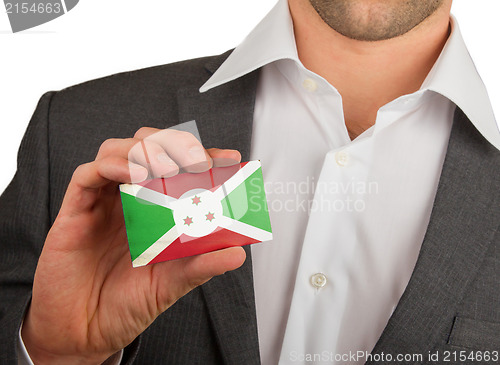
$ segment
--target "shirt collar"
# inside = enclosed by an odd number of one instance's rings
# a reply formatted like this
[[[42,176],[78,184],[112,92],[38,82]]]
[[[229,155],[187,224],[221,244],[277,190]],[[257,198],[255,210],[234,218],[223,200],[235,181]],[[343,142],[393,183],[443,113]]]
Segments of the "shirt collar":
[[[486,88],[479,75],[465,45],[456,19],[451,16],[451,33],[439,57],[422,85],[421,90],[431,90],[442,95],[450,100],[463,111],[482,135],[499,150],[500,148],[500,134]],[[206,83],[200,89],[201,93],[236,79],[265,65],[283,59],[290,59],[301,65],[296,48],[292,22],[287,0],[280,0],[268,14],[230,55]]]
[[[457,21],[454,16],[451,16],[451,33],[439,57],[422,85],[421,89],[427,89],[438,93],[444,96],[450,100],[463,111],[481,134],[493,145],[500,150],[500,135],[490,100],[486,88],[477,71],[464,42]]]
[[[204,92],[223,84],[236,79],[274,61],[287,58],[299,61],[296,47],[292,21],[288,6],[287,0],[280,0],[267,15],[229,56],[206,83],[200,88],[200,92]]]

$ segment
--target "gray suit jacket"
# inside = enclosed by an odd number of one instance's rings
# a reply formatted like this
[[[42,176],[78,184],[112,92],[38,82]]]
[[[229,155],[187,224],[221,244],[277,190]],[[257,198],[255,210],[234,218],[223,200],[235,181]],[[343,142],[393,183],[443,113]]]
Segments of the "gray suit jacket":
[[[228,55],[216,56],[115,75],[44,95],[34,114],[20,148],[17,173],[0,201],[0,364],[15,364],[17,332],[30,297],[34,271],[46,235],[57,214],[65,189],[76,166],[93,159],[101,142],[110,137],[129,137],[143,125],[162,128],[195,119],[205,146],[238,149],[246,161],[249,157],[253,113],[258,71],[202,94],[197,90]],[[500,220],[500,153],[481,136],[462,112],[457,109],[447,154],[428,230],[411,280],[372,354],[423,354],[423,360],[410,363],[427,363],[428,352],[461,350],[472,351],[500,350],[500,234],[498,228]],[[125,352],[126,362],[144,364],[260,364],[250,252],[247,248],[248,259],[240,269],[215,278],[185,296],[156,320]]]

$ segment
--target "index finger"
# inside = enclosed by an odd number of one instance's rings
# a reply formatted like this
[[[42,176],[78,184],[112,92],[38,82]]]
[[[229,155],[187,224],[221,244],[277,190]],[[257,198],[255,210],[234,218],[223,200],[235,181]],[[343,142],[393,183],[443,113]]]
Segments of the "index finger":
[[[180,168],[187,172],[202,172],[207,170],[212,167],[212,159],[199,140],[193,134],[186,132],[172,129],[156,130],[158,129],[144,127],[138,130],[134,137],[141,138],[146,141],[150,141],[154,142],[162,147],[170,158],[175,161]]]
[[[207,170],[212,167],[230,166],[240,162],[242,157],[239,152],[235,150],[226,150],[211,148],[213,149],[206,150],[198,139],[192,133],[170,129],[162,130],[146,127],[142,127],[133,137],[147,141],[152,141],[162,147],[171,159],[175,161],[180,168],[187,172],[202,172]]]

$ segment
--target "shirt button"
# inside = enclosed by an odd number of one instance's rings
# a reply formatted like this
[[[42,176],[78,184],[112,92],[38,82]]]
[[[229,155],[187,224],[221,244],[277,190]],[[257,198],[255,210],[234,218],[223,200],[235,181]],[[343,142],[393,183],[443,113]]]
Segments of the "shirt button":
[[[327,282],[327,280],[326,276],[322,273],[317,273],[311,276],[311,282],[312,286],[318,289],[319,289],[325,286]]]
[[[308,78],[304,80],[302,85],[304,88],[305,89],[310,92],[314,92],[317,88],[317,83],[312,79]]]
[[[349,155],[347,152],[343,151],[340,151],[335,154],[335,160],[338,165],[342,167],[348,165],[349,161]]]

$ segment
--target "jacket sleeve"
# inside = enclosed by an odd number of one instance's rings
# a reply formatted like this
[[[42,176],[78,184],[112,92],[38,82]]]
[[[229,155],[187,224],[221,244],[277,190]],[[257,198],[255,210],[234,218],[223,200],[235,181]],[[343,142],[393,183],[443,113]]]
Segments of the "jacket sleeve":
[[[38,259],[50,225],[49,210],[49,202],[48,121],[48,116],[51,100],[54,93],[50,92],[42,96],[35,111],[21,144],[18,155],[17,170],[13,179],[0,198],[0,363],[5,364],[17,364],[16,346],[19,328],[26,308],[30,300],[34,274]]]
[[[17,344],[19,331],[26,309],[30,303],[34,274],[45,239],[52,223],[50,211],[59,208],[50,206],[55,202],[51,197],[51,172],[49,118],[52,101],[57,92],[49,92],[42,96],[33,115],[23,139],[18,153],[17,170],[12,181],[0,197],[0,364],[18,364]],[[132,363],[137,353],[139,341],[138,339],[125,349],[122,365]]]

